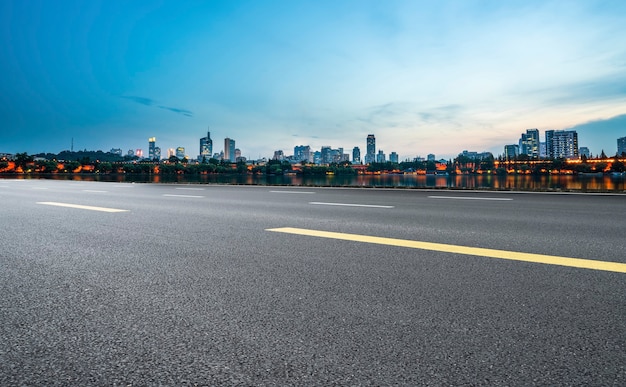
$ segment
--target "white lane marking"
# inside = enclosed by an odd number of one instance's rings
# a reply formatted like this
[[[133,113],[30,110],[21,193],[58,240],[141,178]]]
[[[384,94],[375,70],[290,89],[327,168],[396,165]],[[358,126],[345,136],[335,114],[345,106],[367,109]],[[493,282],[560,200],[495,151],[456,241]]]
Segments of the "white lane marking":
[[[202,188],[188,188],[178,187],[174,189],[179,190],[185,190],[202,191],[206,189]]]
[[[42,190],[47,190],[50,188],[44,187],[31,187],[31,189]]]
[[[338,206],[358,207],[375,208],[394,208],[394,206],[382,205],[373,205],[359,204],[343,203],[339,203],[317,202],[309,202],[309,204],[316,205]]]
[[[269,192],[273,193],[282,193],[299,194],[315,194],[315,192],[307,191],[295,191],[279,190],[276,190],[272,191]]]
[[[165,194],[162,196],[171,197],[177,197],[194,198],[202,198],[205,196],[191,195],[183,195],[169,194]]]
[[[481,197],[472,197],[450,196],[428,196],[428,198],[435,199],[445,199],[466,200],[477,200],[498,201],[511,201],[514,199],[510,198],[503,198]]]
[[[113,213],[118,212],[127,212],[130,210],[111,208],[99,207],[93,206],[89,206],[74,204],[67,203],[51,202],[35,202],[38,204],[54,206],[71,208],[88,210]]]
[[[83,191],[83,192],[100,193],[105,193],[109,191],[99,190],[90,190],[86,189],[81,191]]]

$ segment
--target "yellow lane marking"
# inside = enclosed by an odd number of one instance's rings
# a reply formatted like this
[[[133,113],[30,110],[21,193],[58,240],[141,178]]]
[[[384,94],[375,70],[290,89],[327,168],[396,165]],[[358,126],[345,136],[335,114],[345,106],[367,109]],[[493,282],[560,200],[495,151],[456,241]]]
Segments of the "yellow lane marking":
[[[622,273],[626,273],[626,264],[624,263],[545,255],[483,248],[470,247],[455,245],[407,240],[363,235],[342,233],[296,228],[284,227],[286,228],[279,228],[267,229],[267,231],[325,238],[359,242],[403,247],[459,254],[479,256],[491,258],[537,263],[615,272]]]
[[[117,212],[128,212],[129,210],[110,208],[90,206],[66,203],[52,202],[36,202],[38,204],[63,207],[80,209],[112,213]]]

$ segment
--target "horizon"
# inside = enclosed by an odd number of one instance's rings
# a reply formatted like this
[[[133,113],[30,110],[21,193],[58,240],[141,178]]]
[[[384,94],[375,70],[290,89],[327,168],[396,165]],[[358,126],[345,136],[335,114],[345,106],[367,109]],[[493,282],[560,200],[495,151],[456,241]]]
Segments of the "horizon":
[[[504,145],[515,144],[526,129],[577,130],[580,147],[588,147],[592,154],[615,154],[617,138],[626,136],[626,72],[626,3],[593,1],[574,3],[563,1],[458,2],[370,1],[285,1],[145,2],[99,1],[81,3],[7,0],[0,4],[1,73],[5,75],[0,96],[0,153],[58,153],[69,148],[73,138],[74,149],[147,149],[147,139],[154,136],[162,150],[182,146],[193,159],[200,139],[210,130],[218,154],[221,138],[233,138],[245,158],[271,158],[273,151],[307,144],[313,149],[329,146],[350,151],[356,145],[363,151],[367,134],[376,133],[378,150],[398,153],[400,160],[433,154],[438,158],[451,159],[464,150],[502,154]]]

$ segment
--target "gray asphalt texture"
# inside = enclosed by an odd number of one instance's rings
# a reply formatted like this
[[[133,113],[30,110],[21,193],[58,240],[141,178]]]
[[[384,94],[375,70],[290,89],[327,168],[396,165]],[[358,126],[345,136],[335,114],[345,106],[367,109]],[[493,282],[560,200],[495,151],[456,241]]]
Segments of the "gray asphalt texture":
[[[412,385],[543,385],[626,386],[626,274],[276,233],[267,228],[294,227],[609,261],[626,262],[626,196],[610,195],[238,186],[101,183],[41,180],[0,180],[0,386],[81,385],[247,386]],[[129,212],[107,213],[37,204],[48,201],[124,209]],[[310,202],[389,205],[394,208],[347,207],[315,205]],[[458,200],[433,196],[511,199],[507,200]]]

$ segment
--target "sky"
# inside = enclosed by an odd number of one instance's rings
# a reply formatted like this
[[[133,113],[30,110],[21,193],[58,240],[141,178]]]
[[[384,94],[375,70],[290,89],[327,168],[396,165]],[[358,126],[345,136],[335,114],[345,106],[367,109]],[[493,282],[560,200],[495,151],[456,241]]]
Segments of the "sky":
[[[579,145],[589,147],[592,153],[616,154],[616,138],[626,136],[626,1],[563,1],[381,0],[133,1],[58,1],[2,0],[0,10],[0,153],[56,153],[74,146],[74,150],[148,149],[148,137],[154,137],[164,156],[167,149],[183,146],[192,159],[199,154],[199,140],[210,130],[215,152],[223,150],[224,138],[229,137],[249,160],[272,156],[279,149],[290,155],[295,145],[309,145],[316,151],[323,146],[342,147],[347,154],[357,145],[364,155],[368,133],[377,136],[377,150],[399,153],[401,160],[434,153],[438,158],[452,158],[464,150],[502,154],[504,145],[517,143],[524,130],[538,127],[543,141],[544,130],[574,129],[578,131]]]

